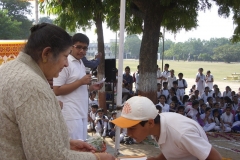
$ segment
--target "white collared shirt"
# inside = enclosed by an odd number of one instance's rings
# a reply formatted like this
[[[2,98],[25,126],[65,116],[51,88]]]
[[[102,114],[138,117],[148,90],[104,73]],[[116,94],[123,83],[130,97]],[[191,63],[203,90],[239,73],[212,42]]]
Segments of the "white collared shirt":
[[[76,119],[87,118],[88,116],[88,96],[87,85],[82,85],[74,90],[74,91],[66,95],[64,95],[58,96],[58,99],[63,102],[63,106],[62,113],[65,120],[72,120]],[[76,59],[71,55],[68,56],[68,61],[69,65],[68,67],[64,67],[62,71],[60,72],[58,77],[53,79],[53,86],[61,86],[65,84],[69,84],[75,82],[75,81],[80,79],[87,74],[85,72],[85,67],[82,61],[83,60],[78,60]]]
[[[161,113],[160,116],[160,133],[158,143],[160,147],[162,152],[166,158],[166,159],[173,160],[205,160],[208,156],[212,147],[212,146],[208,141],[208,139],[204,131],[200,125],[196,122],[186,117],[179,114],[170,112],[171,113]]]

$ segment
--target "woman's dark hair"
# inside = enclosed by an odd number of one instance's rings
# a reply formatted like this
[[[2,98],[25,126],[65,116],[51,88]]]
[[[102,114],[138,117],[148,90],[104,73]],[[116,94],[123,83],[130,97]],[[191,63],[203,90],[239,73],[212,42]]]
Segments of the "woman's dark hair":
[[[51,47],[51,51],[53,55],[54,58],[57,58],[60,53],[60,52],[64,51],[69,47],[71,46],[71,38],[69,34],[66,31],[59,27],[52,24],[44,23],[39,24],[35,25],[30,29],[31,33],[25,46],[23,50],[23,52],[24,52],[30,56],[36,62],[37,62],[42,59],[41,56],[43,49],[47,47]]]
[[[78,42],[83,43],[87,43],[85,44],[89,45],[89,39],[85,34],[79,33],[75,33],[77,34],[73,35],[72,40],[72,44],[74,44]]]
[[[159,114],[155,117],[154,122],[155,124],[159,124],[160,122],[160,115]],[[139,124],[143,127],[144,127],[144,125],[149,121],[141,121]]]

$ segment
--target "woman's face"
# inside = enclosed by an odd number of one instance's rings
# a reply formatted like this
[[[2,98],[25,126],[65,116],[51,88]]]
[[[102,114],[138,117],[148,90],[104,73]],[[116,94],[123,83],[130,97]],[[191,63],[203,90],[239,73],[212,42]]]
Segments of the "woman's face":
[[[58,77],[59,73],[61,72],[63,68],[68,66],[68,58],[67,58],[70,52],[70,46],[69,48],[59,54],[58,57],[54,58],[52,54],[49,54],[48,58],[47,56],[47,62],[43,64],[41,68],[44,74],[47,79],[51,79],[57,77]]]

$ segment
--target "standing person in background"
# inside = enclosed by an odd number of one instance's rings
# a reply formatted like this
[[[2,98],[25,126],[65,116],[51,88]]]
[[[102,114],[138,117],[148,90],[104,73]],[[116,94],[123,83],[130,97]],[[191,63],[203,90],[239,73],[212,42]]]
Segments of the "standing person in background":
[[[173,81],[176,81],[177,80],[175,75],[174,74],[174,70],[172,70],[174,69],[170,70],[170,76],[167,77],[168,87],[168,89],[171,89],[173,86]]]
[[[183,79],[183,73],[179,73],[178,76],[177,83],[178,81],[178,89],[180,90],[182,98],[185,94],[185,90],[188,86],[186,81],[187,80]]]
[[[199,68],[198,71],[198,72],[196,76],[196,88],[199,92],[200,96],[203,94],[205,86],[205,75],[203,73],[203,68]]]
[[[213,76],[210,71],[211,70],[208,70],[205,78],[206,86],[208,86],[210,91],[211,90],[213,89],[213,84],[214,80]]]
[[[1,106],[0,113],[0,151],[1,159],[6,160],[25,160],[29,159],[32,160],[36,159],[45,160],[66,159],[71,160],[95,160],[99,159],[114,160],[114,157],[105,153],[96,153],[95,155],[88,151],[96,151],[90,145],[82,141],[69,138],[66,124],[62,115],[59,103],[51,89],[47,80],[58,76],[61,70],[69,65],[67,57],[68,57],[72,46],[71,38],[68,33],[59,27],[51,24],[42,23],[36,25],[31,28],[31,33],[23,50],[16,59],[1,66],[0,71],[0,102]]]
[[[162,75],[161,70],[158,66],[157,64],[157,83],[161,83],[161,77]]]
[[[133,78],[130,74],[130,68],[131,67],[127,66],[125,68],[125,73],[123,75],[123,82],[126,87],[130,92],[132,94],[133,93],[132,88],[133,82]]]
[[[139,82],[139,66],[140,68],[139,64],[137,67],[137,71],[133,74],[133,82],[135,82],[135,93],[138,94]]]
[[[59,100],[63,102],[63,111],[62,109],[63,116],[66,121],[68,128],[69,133],[69,137],[74,139],[78,139],[87,140],[87,134],[88,112],[88,91],[99,90],[102,86],[96,84],[90,85],[88,90],[88,85],[91,81],[91,75],[86,75],[85,67],[81,59],[86,55],[86,51],[88,50],[89,40],[87,36],[81,33],[76,33],[72,38],[72,49],[71,53],[68,57],[69,66],[62,69],[57,78],[54,78],[53,84],[53,88],[54,92],[58,97]]]
[[[170,75],[170,71],[168,70],[169,68],[169,64],[165,64],[164,67],[164,71],[162,73],[162,78],[161,76],[162,83],[165,82],[169,82],[167,80],[169,79],[167,79]]]

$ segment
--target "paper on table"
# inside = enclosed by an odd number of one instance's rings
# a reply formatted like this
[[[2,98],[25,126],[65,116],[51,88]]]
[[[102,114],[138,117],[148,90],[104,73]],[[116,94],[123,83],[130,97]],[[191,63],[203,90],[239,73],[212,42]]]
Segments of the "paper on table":
[[[102,80],[92,83],[94,84],[100,84],[105,82],[106,78],[103,78]]]
[[[119,157],[118,156],[119,160],[145,160],[148,158],[145,156],[124,156],[123,157]]]

